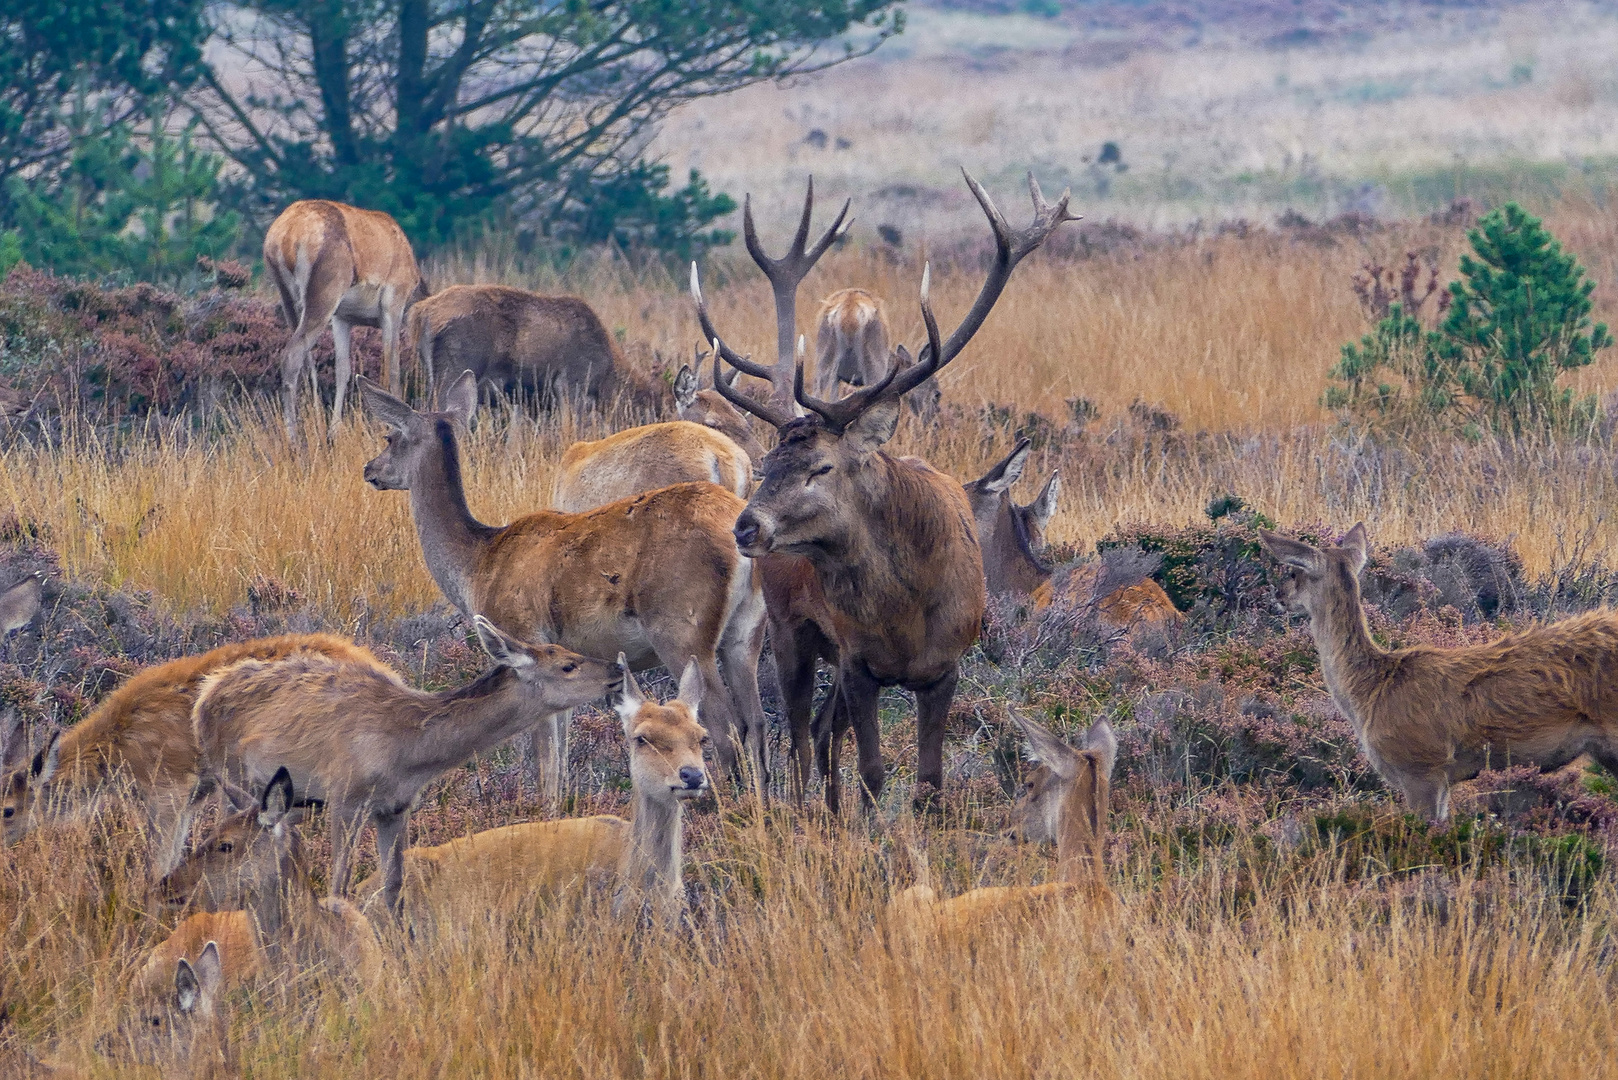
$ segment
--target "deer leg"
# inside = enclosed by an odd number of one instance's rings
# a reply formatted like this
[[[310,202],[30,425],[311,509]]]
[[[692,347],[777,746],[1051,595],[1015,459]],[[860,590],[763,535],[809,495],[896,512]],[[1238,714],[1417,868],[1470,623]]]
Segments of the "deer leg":
[[[841,692],[841,706],[837,711],[853,729],[858,756],[862,806],[868,809],[874,807],[884,785],[885,771],[881,753],[878,709],[880,686],[870,675],[845,669],[840,671],[838,681]],[[840,732],[834,732],[833,739],[839,741]]]
[[[815,680],[815,654],[801,647],[800,635],[791,629],[772,625],[771,642],[790,735],[791,782],[794,802],[801,809],[811,774],[813,753],[811,726]]]
[[[384,385],[388,393],[396,397],[400,396],[401,387],[400,340],[401,310],[390,289],[385,291],[381,306],[380,330],[382,337]]]
[[[341,420],[346,396],[351,379],[351,325],[345,320],[337,316],[331,321],[335,355],[335,384],[331,420],[328,435],[331,440],[335,440]],[[396,393],[396,389],[390,388],[390,392]]]
[[[547,816],[560,813],[566,754],[566,738],[572,715],[572,709],[546,716],[530,733],[527,745],[527,772]]]
[[[946,722],[958,681],[958,670],[953,668],[945,677],[916,691],[918,726],[918,783],[931,786],[937,792],[943,787],[943,746]]]
[[[721,645],[718,656],[722,676],[730,691],[733,707],[744,723],[744,742],[761,796],[768,798],[769,783],[768,723],[763,709],[758,682],[758,671],[765,633],[765,623],[760,603],[758,617],[751,619],[751,627],[738,627],[733,624]]]
[[[702,685],[702,699],[699,716],[713,743],[716,759],[722,770],[740,784],[745,784],[735,743],[738,738],[745,740],[744,722],[733,707],[731,695],[720,675],[715,657],[704,658],[698,657],[698,668]],[[682,667],[669,667],[671,672],[683,671]]]
[[[196,814],[197,804],[189,796],[189,792],[159,793],[152,811],[152,823],[156,859],[155,876],[160,879],[178,866],[183,859],[191,825]]]
[[[1442,824],[1447,820],[1449,813],[1449,783],[1446,771],[1440,768],[1416,774],[1406,774],[1398,778],[1398,783],[1411,809],[1430,821]]]
[[[330,818],[330,838],[332,854],[331,874],[327,895],[337,898],[344,898],[349,888],[353,850],[357,845],[366,816],[364,807],[353,808],[329,802],[326,811]]]
[[[384,876],[383,895],[386,908],[396,919],[402,917],[403,858],[406,845],[409,812],[408,805],[405,809],[393,812],[372,814],[376,825],[378,857]]]

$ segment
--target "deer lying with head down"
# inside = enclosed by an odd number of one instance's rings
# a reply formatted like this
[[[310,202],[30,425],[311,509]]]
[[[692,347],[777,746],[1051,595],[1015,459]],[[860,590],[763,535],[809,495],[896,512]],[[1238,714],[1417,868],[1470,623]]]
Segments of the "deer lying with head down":
[[[448,600],[467,616],[480,615],[522,640],[557,643],[586,655],[611,656],[623,651],[634,671],[660,664],[678,672],[695,656],[701,678],[705,721],[722,767],[735,772],[736,750],[730,732],[740,733],[759,781],[766,780],[765,721],[757,683],[758,654],[762,646],[764,604],[751,562],[737,551],[731,529],[744,505],[739,497],[711,483],[679,483],[577,514],[541,511],[496,528],[472,518],[462,485],[454,425],[469,420],[477,404],[472,380],[464,374],[450,390],[443,413],[419,413],[361,380],[367,406],[388,426],[387,447],[365,467],[365,479],[379,490],[406,490],[428,569]],[[554,716],[538,729],[535,758],[545,763],[542,786],[554,797],[560,786],[561,725]]]
[[[1110,724],[1100,719],[1086,734],[1081,750],[1070,747],[1046,728],[1012,711],[1011,715],[1027,739],[1027,754],[1037,765],[1012,811],[1007,838],[1030,843],[1055,843],[1057,848],[1057,881],[1039,886],[978,888],[946,900],[938,900],[930,886],[921,883],[894,896],[890,909],[895,919],[915,927],[928,926],[949,930],[967,930],[989,919],[1029,915],[1079,896],[1105,909],[1117,904],[1106,879],[1104,855],[1111,773],[1116,756],[1116,740]]]
[[[195,906],[216,917],[214,921],[191,915],[153,954],[146,964],[144,980],[189,951],[198,936],[212,928],[233,981],[241,981],[262,970],[304,970],[318,965],[368,983],[381,971],[382,955],[373,928],[356,906],[341,898],[319,896],[310,881],[311,865],[295,827],[302,819],[289,770],[282,766],[263,788],[258,803],[224,818],[158,886],[164,904],[177,910]]]
[[[121,1064],[160,1065],[171,1069],[183,1064],[187,1075],[202,1076],[213,1070],[225,1076],[235,1075],[223,998],[228,988],[220,947],[211,939],[197,949],[194,956],[178,956],[160,961],[154,956],[134,989],[128,1015],[118,1024],[115,1031],[97,1040],[101,1053]]]
[[[1369,557],[1369,543],[1363,524],[1356,524],[1337,546],[1323,549],[1261,528],[1261,543],[1284,567],[1276,596],[1290,612],[1308,614],[1327,689],[1358,735],[1369,760],[1385,780],[1400,791],[1413,810],[1441,823],[1449,816],[1449,785],[1472,778],[1487,768],[1529,763],[1553,771],[1587,752],[1608,770],[1618,774],[1618,614],[1601,610],[1506,636],[1492,643],[1446,649],[1420,645],[1392,650],[1380,648],[1369,634],[1357,580]]]
[[[702,755],[709,736],[697,719],[702,687],[697,664],[689,662],[681,678],[677,697],[664,705],[645,698],[620,655],[623,684],[616,704],[628,746],[633,799],[632,817],[628,821],[612,815],[519,824],[483,831],[433,847],[409,849],[405,856],[404,910],[408,921],[418,928],[462,923],[544,897],[555,897],[577,887],[610,887],[613,891],[615,913],[637,898],[650,900],[666,919],[683,907],[682,866],[683,803],[706,793],[709,782]],[[375,877],[358,888],[362,897],[375,890]]]
[[[387,906],[398,909],[408,816],[415,799],[429,782],[472,757],[533,728],[543,717],[597,699],[620,684],[616,667],[554,645],[528,645],[507,636],[481,615],[473,617],[476,633],[495,665],[468,686],[435,694],[414,690],[387,666],[304,655],[274,663],[243,661],[209,678],[195,704],[194,721],[201,766],[200,793],[221,782],[257,790],[284,769],[290,771],[290,785],[305,803],[324,803],[331,825],[331,896],[342,897],[348,888],[352,851],[367,816],[376,825],[379,861],[384,868]]]
[[[700,347],[695,350],[694,364],[681,366],[674,379],[672,388],[677,412],[680,419],[703,425],[726,436],[747,454],[750,464],[760,463],[767,452],[752,430],[746,415],[738,410],[715,389],[701,387],[701,363],[706,354]],[[739,372],[731,368],[727,381],[733,390]],[[751,490],[751,476],[748,476],[748,490]]]
[[[805,268],[808,207],[788,256],[772,261],[759,249],[749,213],[743,216],[748,244],[776,291],[779,354],[773,370],[754,363],[724,344],[707,313],[693,267],[693,295],[705,336],[716,343],[716,360],[773,384],[774,401],[758,402],[716,380],[723,396],[777,428],[781,440],[761,464],[762,479],[735,526],[736,544],[749,557],[788,553],[808,559],[824,599],[830,642],[837,649],[839,707],[822,763],[829,806],[841,801],[837,756],[843,727],[855,729],[863,798],[874,801],[885,780],[876,718],[880,687],[896,684],[916,692],[918,704],[918,780],[936,790],[942,787],[944,724],[957,683],[959,658],[977,637],[985,607],[982,560],[970,505],[960,484],[914,458],[893,458],[880,449],[894,432],[903,395],[957,357],[985,320],[1018,263],[1070,215],[1067,195],[1049,205],[1030,177],[1036,219],[1028,229],[1013,233],[980,185],[966,177],[995,234],[997,257],[972,308],[947,340],[942,339],[928,301],[925,271],[920,301],[930,343],[919,362],[902,372],[892,367],[880,381],[833,403],[804,393],[802,364],[794,364],[795,291]],[[810,711],[790,704],[794,755],[807,754],[808,729],[797,719]],[[794,402],[813,414],[799,418]]]
[[[201,654],[154,665],[135,674],[104,699],[88,717],[67,729],[54,731],[45,746],[30,761],[15,754],[22,745],[20,729],[0,733],[0,753],[6,769],[0,799],[3,806],[5,843],[12,844],[40,824],[93,817],[117,773],[127,777],[141,798],[148,818],[154,875],[160,876],[179,863],[197,805],[192,797],[198,781],[197,749],[190,716],[204,677],[245,659],[268,661],[305,653],[374,664],[375,656],[363,647],[331,635],[309,634],[258,639],[225,645]]]

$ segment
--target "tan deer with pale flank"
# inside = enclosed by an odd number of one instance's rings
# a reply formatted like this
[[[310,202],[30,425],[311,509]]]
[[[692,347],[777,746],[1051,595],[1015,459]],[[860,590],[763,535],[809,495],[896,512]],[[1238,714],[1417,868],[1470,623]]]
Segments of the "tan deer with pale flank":
[[[200,765],[199,794],[220,782],[256,790],[284,767],[303,801],[324,803],[330,823],[332,851],[331,896],[342,897],[348,889],[352,852],[367,817],[375,826],[389,909],[397,909],[409,811],[426,784],[472,757],[535,727],[544,717],[599,698],[620,683],[616,667],[554,645],[529,645],[508,637],[482,616],[473,616],[475,631],[495,665],[467,686],[435,694],[414,690],[387,666],[304,655],[273,663],[246,660],[209,677],[197,699],[194,718]]]
[[[737,545],[747,555],[790,554],[808,558],[824,597],[830,642],[838,653],[837,706],[821,762],[830,806],[840,804],[838,756],[842,732],[851,724],[856,734],[862,792],[868,802],[878,795],[885,780],[876,711],[880,687],[898,684],[918,694],[918,781],[936,790],[942,787],[944,724],[958,679],[958,660],[978,635],[985,606],[982,560],[970,504],[960,484],[915,458],[893,458],[880,449],[895,431],[902,396],[956,358],[983,323],[1018,263],[1064,221],[1071,220],[1066,192],[1055,205],[1047,203],[1030,176],[1035,215],[1030,228],[1013,233],[984,190],[969,175],[966,182],[992,225],[997,256],[970,311],[947,340],[942,340],[927,297],[928,274],[924,271],[920,302],[930,344],[918,363],[833,403],[804,393],[802,363],[794,365],[792,343],[797,285],[806,269],[809,205],[787,257],[772,261],[759,247],[749,212],[743,215],[748,247],[773,284],[778,318],[778,357],[773,371],[736,354],[714,329],[693,272],[693,295],[706,339],[716,342],[716,360],[773,383],[774,400],[766,405],[715,381],[726,398],[776,427],[781,439],[761,465],[762,479],[734,527]],[[795,708],[792,734],[795,759],[807,755],[807,731],[799,725],[808,708]],[[842,215],[815,249],[824,249],[841,226]],[[799,418],[793,400],[814,415]]]
[[[982,477],[963,485],[972,509],[983,556],[987,590],[993,594],[1029,595],[1050,579],[1051,571],[1037,554],[1044,545],[1044,533],[1055,511],[1060,489],[1058,473],[1054,470],[1033,502],[1023,507],[1015,504],[1009,491],[1024,472],[1032,442],[1023,437],[1009,455],[990,468]]]
[[[1104,856],[1111,774],[1116,757],[1116,740],[1110,724],[1101,719],[1087,732],[1082,749],[1073,749],[1046,728],[1012,711],[1011,716],[1027,738],[1027,754],[1037,765],[1013,809],[1007,837],[1027,843],[1055,843],[1057,847],[1057,881],[1045,885],[978,888],[942,901],[928,884],[919,884],[894,896],[890,910],[895,919],[916,928],[933,927],[942,930],[968,930],[988,919],[1027,916],[1079,897],[1104,910],[1117,905],[1106,879]]]
[[[241,660],[277,660],[305,652],[375,664],[375,655],[360,645],[331,635],[311,634],[263,638],[221,646],[205,653],[153,665],[135,674],[106,697],[87,718],[65,730],[53,731],[46,745],[25,764],[14,752],[21,747],[21,730],[0,734],[0,756],[6,770],[0,792],[5,844],[14,843],[40,824],[93,817],[117,773],[127,776],[142,800],[148,818],[154,874],[160,877],[180,861],[197,805],[193,798],[199,775],[191,712],[205,677]]]
[[[134,989],[128,1016],[118,1024],[115,1032],[98,1040],[100,1051],[116,1062],[173,1068],[184,1063],[187,1076],[204,1076],[212,1069],[222,1075],[235,1075],[228,1035],[228,1021],[223,1000],[229,986],[219,945],[211,939],[197,949],[194,958],[182,955],[161,962],[154,956]]]
[[[296,402],[300,380],[306,371],[318,404],[318,383],[310,351],[328,322],[332,329],[336,361],[336,381],[330,432],[333,437],[340,422],[351,373],[351,327],[379,326],[383,338],[384,384],[397,394],[400,383],[400,336],[406,311],[413,302],[426,298],[428,291],[407,237],[392,216],[326,200],[304,200],[293,203],[276,218],[265,235],[262,253],[267,274],[277,289],[285,318],[292,331],[282,357],[284,419],[289,437],[297,438]]]
[[[649,899],[667,916],[682,907],[682,805],[706,792],[709,782],[702,758],[708,734],[698,721],[702,683],[695,661],[688,664],[680,680],[677,698],[662,705],[644,698],[620,655],[623,684],[616,707],[624,726],[633,792],[632,818],[628,821],[612,815],[519,824],[484,831],[434,847],[409,849],[405,857],[404,903],[407,920],[418,929],[462,923],[577,888],[612,887],[618,912],[637,894]],[[368,896],[377,885],[375,876],[360,886],[359,895]]]
[[[159,885],[159,893],[166,906],[176,909],[195,907],[222,916],[215,924],[224,962],[236,982],[262,970],[303,970],[320,965],[339,975],[370,983],[382,969],[382,954],[373,928],[356,906],[339,897],[321,897],[311,884],[311,863],[295,828],[303,816],[289,771],[281,766],[263,787],[257,803],[225,817]],[[155,951],[146,973],[177,953],[184,955],[202,924],[188,930],[189,920]]]
[[[709,482],[745,499],[752,486],[752,463],[746,452],[724,434],[710,427],[683,420],[631,427],[599,440],[574,442],[565,449],[553,482],[552,509],[566,513],[579,513],[645,492],[682,483]]]
[[[1276,596],[1289,612],[1308,614],[1327,690],[1358,735],[1365,753],[1382,778],[1401,792],[1413,810],[1440,823],[1448,818],[1450,784],[1472,778],[1485,769],[1525,763],[1553,771],[1587,752],[1608,770],[1618,773],[1618,614],[1603,610],[1508,635],[1492,643],[1447,649],[1420,645],[1392,650],[1379,647],[1368,632],[1358,581],[1370,551],[1364,524],[1356,524],[1337,546],[1323,549],[1261,528],[1260,542],[1284,566]]]
[[[454,425],[468,421],[476,405],[475,386],[464,374],[448,392],[445,413],[419,413],[362,380],[366,404],[389,429],[387,448],[365,467],[365,480],[380,490],[407,490],[425,561],[447,599],[466,615],[480,614],[523,640],[556,642],[586,655],[626,654],[634,671],[660,664],[675,672],[696,656],[703,685],[704,717],[722,767],[733,772],[736,759],[731,730],[740,734],[759,783],[766,783],[765,720],[756,678],[763,635],[764,604],[752,563],[737,550],[731,528],[745,504],[735,495],[711,483],[679,483],[575,515],[543,510],[496,528],[473,519],[464,496]],[[559,790],[562,730],[554,718],[537,730],[535,759],[545,764],[543,787],[553,799]]]

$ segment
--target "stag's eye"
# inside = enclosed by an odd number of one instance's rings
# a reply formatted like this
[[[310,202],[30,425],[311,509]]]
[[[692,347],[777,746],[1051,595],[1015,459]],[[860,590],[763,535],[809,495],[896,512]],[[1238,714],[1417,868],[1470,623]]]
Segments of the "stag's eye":
[[[219,844],[217,850],[221,853],[228,854],[233,852],[234,848],[233,842],[225,841]]]
[[[809,475],[809,479],[813,479],[827,474],[833,470],[833,465],[829,464],[824,464],[811,471]]]

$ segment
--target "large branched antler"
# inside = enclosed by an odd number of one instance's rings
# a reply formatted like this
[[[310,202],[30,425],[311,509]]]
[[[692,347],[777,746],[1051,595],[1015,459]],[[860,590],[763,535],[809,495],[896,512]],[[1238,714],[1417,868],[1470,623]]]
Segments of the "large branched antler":
[[[996,258],[973,305],[946,341],[940,343],[938,328],[929,304],[930,267],[924,271],[920,303],[930,342],[916,364],[902,371],[892,367],[885,378],[836,402],[824,402],[803,392],[803,372],[800,364],[794,383],[795,398],[802,406],[821,416],[828,428],[840,432],[880,400],[900,398],[953,360],[968,344],[998,300],[1017,264],[1028,254],[1039,247],[1060,224],[1081,218],[1069,211],[1070,191],[1066,189],[1054,204],[1047,202],[1031,172],[1027,178],[1034,209],[1033,222],[1021,231],[1012,230],[981,185],[963,167],[963,177],[989,221],[996,243]]]

